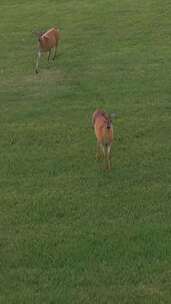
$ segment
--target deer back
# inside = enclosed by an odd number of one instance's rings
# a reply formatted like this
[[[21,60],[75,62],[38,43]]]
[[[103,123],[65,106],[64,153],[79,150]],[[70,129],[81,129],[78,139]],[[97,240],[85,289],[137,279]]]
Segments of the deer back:
[[[59,30],[55,28],[53,28],[44,33],[43,34],[40,38],[39,40],[40,46],[43,51],[47,51],[54,47],[57,47],[59,39]]]
[[[92,122],[94,127],[97,140],[102,143],[111,143],[113,139],[113,129],[112,122],[110,117],[105,111],[101,110],[96,110],[93,114]]]

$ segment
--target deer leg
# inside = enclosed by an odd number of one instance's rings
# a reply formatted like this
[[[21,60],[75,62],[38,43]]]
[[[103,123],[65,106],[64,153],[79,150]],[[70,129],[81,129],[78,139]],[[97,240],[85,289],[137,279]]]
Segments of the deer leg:
[[[106,145],[103,145],[102,147],[104,158],[104,169],[107,169],[108,168],[107,155],[107,149]]]
[[[99,160],[100,160],[102,156],[101,147],[100,143],[97,141],[96,155],[96,159]]]
[[[41,55],[41,51],[39,50],[37,55],[37,59],[36,64],[35,72],[38,73],[39,62]]]
[[[111,162],[111,145],[109,145],[107,149],[107,159],[108,165],[108,169],[111,170],[112,163]]]
[[[56,45],[54,49],[53,59],[54,61],[56,57],[56,53],[57,47]]]
[[[50,60],[51,50],[51,48],[48,53],[48,62]]]

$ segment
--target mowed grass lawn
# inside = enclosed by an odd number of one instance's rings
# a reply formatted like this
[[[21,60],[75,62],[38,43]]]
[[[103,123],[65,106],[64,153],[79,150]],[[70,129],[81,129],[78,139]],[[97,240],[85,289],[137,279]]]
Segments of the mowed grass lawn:
[[[52,0],[1,0],[0,9],[0,36],[1,40],[0,61],[0,267],[0,304],[7,304],[53,304],[116,304],[135,304],[171,303],[171,210],[169,198],[170,166],[171,151],[170,138],[171,52],[171,5],[169,0],[93,0]],[[111,113],[117,113],[114,125],[116,139],[113,148],[113,167],[111,172],[104,171],[101,164],[95,160],[96,141],[91,125],[91,115],[98,106]],[[61,41],[56,61],[48,63],[45,55],[40,62],[40,72],[37,76],[34,72],[36,56],[36,39],[31,31],[47,29],[56,24],[61,28]]]

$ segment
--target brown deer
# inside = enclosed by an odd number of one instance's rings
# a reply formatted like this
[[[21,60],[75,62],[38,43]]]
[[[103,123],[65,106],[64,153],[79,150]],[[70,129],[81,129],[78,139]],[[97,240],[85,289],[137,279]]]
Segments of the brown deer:
[[[105,111],[98,109],[93,113],[92,120],[92,122],[95,133],[97,140],[97,152],[96,156],[99,160],[102,156],[104,159],[105,168],[110,170],[111,168],[111,150],[113,139],[113,128],[112,123],[111,116],[106,113]]]
[[[51,50],[54,49],[53,60],[55,59],[56,55],[56,50],[59,42],[60,36],[60,32],[58,28],[52,28],[45,32],[37,32],[36,34],[38,37],[38,42],[39,40],[38,47],[38,52],[37,56],[36,67],[35,72],[38,73],[39,61],[40,58],[43,52],[48,52],[48,61],[50,60]]]

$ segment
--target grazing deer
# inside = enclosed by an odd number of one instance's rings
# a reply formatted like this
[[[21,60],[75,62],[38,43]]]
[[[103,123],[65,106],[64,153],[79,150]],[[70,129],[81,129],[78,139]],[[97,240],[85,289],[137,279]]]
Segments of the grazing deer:
[[[94,127],[96,137],[97,139],[97,152],[96,156],[98,160],[99,159],[102,157],[104,157],[105,168],[107,169],[111,169],[111,149],[113,138],[113,129],[111,117],[104,111],[99,109],[97,109],[93,114],[92,119],[93,129]]]
[[[36,34],[38,38],[39,43],[38,44],[38,52],[37,56],[36,69],[35,68],[36,73],[38,73],[39,61],[40,58],[42,53],[47,52],[48,52],[48,61],[50,60],[51,50],[54,49],[53,60],[55,59],[56,55],[56,50],[59,42],[60,34],[59,29],[55,28],[51,28],[51,29],[45,32],[37,32]]]

